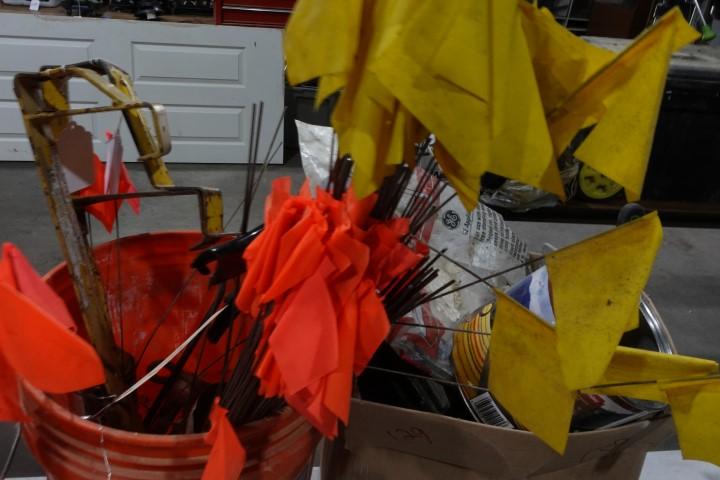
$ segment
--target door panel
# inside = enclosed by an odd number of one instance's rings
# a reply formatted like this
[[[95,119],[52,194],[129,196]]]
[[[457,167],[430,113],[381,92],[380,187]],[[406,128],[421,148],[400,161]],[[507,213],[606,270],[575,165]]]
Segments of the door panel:
[[[280,31],[273,29],[231,27],[93,19],[83,19],[16,14],[0,14],[0,149],[0,160],[33,160],[12,89],[12,79],[16,72],[37,70],[41,65],[74,63],[94,58],[102,58],[126,70],[134,81],[136,92],[142,100],[166,105],[173,146],[165,161],[195,163],[246,163],[252,103],[264,102],[263,125],[259,160],[264,158],[271,136],[283,110],[283,63]],[[115,130],[120,117],[116,112],[78,119],[79,123],[93,130],[97,153],[104,155],[103,144],[106,130]],[[102,105],[109,103],[94,90],[81,82],[71,82],[70,95],[74,106]],[[132,161],[137,155],[128,133],[124,130],[125,160]],[[276,157],[273,163],[280,163],[283,159]]]

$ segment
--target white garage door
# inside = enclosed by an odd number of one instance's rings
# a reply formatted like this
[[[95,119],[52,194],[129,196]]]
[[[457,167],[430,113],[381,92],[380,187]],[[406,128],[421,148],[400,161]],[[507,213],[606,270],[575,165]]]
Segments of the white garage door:
[[[33,160],[12,88],[13,74],[22,71],[37,71],[41,65],[69,64],[96,58],[104,59],[126,70],[134,81],[140,99],[166,105],[172,138],[172,151],[165,160],[174,162],[213,163],[246,162],[252,103],[265,102],[261,145],[267,145],[281,115],[283,106],[283,88],[281,31],[274,29],[231,27],[41,16],[25,14],[0,14],[0,161]],[[98,145],[107,130],[113,130],[119,121],[119,113],[114,112],[76,120],[94,133]],[[70,90],[71,101],[77,107],[107,104],[101,95],[86,85],[73,81]],[[133,160],[137,152],[128,147],[125,160]],[[131,144],[129,135],[125,135],[127,145]],[[279,154],[275,162],[281,161]]]

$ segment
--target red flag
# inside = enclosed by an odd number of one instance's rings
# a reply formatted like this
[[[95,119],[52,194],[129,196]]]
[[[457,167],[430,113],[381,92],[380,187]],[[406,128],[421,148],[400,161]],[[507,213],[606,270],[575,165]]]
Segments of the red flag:
[[[246,452],[237,436],[233,427],[227,417],[227,410],[219,405],[218,399],[216,399],[210,417],[212,427],[205,437],[205,442],[213,446],[201,480],[238,480],[244,467],[246,458]]]
[[[116,219],[117,213],[122,204],[122,200],[117,201],[110,200],[89,205],[86,210],[100,221],[108,232],[111,232]],[[93,155],[93,160],[95,172],[95,180],[93,184],[77,192],[76,196],[84,197],[104,195],[106,193],[104,189],[105,181],[105,165],[102,163],[97,155]],[[121,164],[118,188],[118,193],[132,193],[137,191],[131,180],[124,164]],[[140,209],[140,202],[138,198],[132,198],[127,200],[135,213],[139,215]]]
[[[105,160],[104,185],[104,194],[127,193],[136,192],[135,186],[132,183],[122,158],[123,149],[121,136],[119,134],[119,130],[116,134],[106,131],[106,136],[108,147]],[[137,215],[140,211],[140,202],[139,198],[131,198],[126,200]]]

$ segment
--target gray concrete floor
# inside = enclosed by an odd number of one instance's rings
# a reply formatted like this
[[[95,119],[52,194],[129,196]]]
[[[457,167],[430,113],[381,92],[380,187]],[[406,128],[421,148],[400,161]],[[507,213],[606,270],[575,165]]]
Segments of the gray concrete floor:
[[[663,245],[647,289],[669,327],[680,353],[720,360],[720,294],[720,250],[720,230],[667,228]],[[28,163],[0,162],[0,241],[12,241],[25,252],[38,271],[44,272],[61,261],[61,255],[34,167]],[[126,206],[120,216],[121,235],[150,231],[198,228],[197,204],[193,198],[173,198],[143,199],[141,216],[135,217]],[[240,166],[171,165],[171,172],[177,185],[205,185],[219,188],[224,192],[226,219],[239,203],[244,189],[245,168]],[[608,228],[608,226],[512,222],[511,226],[537,251],[545,241],[561,247]],[[298,186],[303,173],[297,163],[269,169],[262,182],[250,224],[255,225],[261,221],[263,200],[272,179],[291,174]],[[41,473],[23,448],[14,462],[11,476],[33,475]],[[10,446],[13,428],[9,425],[0,425],[0,463]],[[144,172],[139,165],[130,165],[131,174],[140,191],[148,187]],[[96,223],[94,230],[96,243],[109,238]],[[238,214],[229,228],[237,228],[240,223]]]

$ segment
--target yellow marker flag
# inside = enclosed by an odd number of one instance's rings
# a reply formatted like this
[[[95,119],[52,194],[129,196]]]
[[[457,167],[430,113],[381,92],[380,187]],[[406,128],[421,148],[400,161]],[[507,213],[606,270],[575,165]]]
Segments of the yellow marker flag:
[[[699,33],[689,26],[677,8],[664,17],[657,32],[658,37],[653,45],[634,61],[635,67],[630,77],[618,91],[603,118],[576,152],[576,157],[624,187],[628,201],[638,200],[641,194],[664,89],[670,58],[673,52],[696,39]],[[628,62],[635,60],[627,57]]]
[[[343,88],[347,83],[347,74],[343,73],[341,74],[327,74],[319,78],[318,87],[315,98],[314,106],[318,110],[323,101],[335,92]]]
[[[477,207],[478,191],[480,184],[480,177],[472,175],[465,171],[462,165],[458,163],[454,157],[450,154],[442,143],[438,141],[434,146],[434,155],[443,172],[457,193],[464,207],[468,211],[472,211]],[[472,183],[469,179],[473,179]]]
[[[516,21],[519,17],[519,8],[517,0],[489,0],[489,17],[485,25],[490,37],[490,62],[489,66],[491,93],[490,97],[492,114],[491,121],[491,136],[495,137],[502,131],[509,122],[504,118],[507,111],[505,104],[513,89],[508,87],[507,83],[512,69],[513,60],[512,55],[517,46],[514,40],[521,32],[516,31],[518,26]]]
[[[629,318],[637,319],[640,295],[649,277],[654,260],[662,239],[662,227],[655,212],[641,218],[571,246],[546,255],[545,260],[550,280],[553,308],[555,313],[558,351],[561,359],[564,381],[567,388],[573,390],[590,387],[597,384],[609,364],[623,333],[627,328]]]
[[[467,209],[474,209],[477,203],[481,176],[487,169],[489,158],[489,111],[487,94],[488,86],[487,69],[483,55],[487,39],[482,35],[486,30],[487,15],[485,3],[466,0],[447,2],[436,0],[413,3],[412,14],[408,14],[402,30],[393,37],[382,43],[382,50],[368,66],[369,71],[375,74],[380,81],[424,127],[433,132],[453,159],[453,163],[461,167],[462,175],[452,171],[447,175]]]
[[[670,402],[673,420],[677,431],[680,448],[684,458],[705,461],[720,466],[720,378],[713,381],[697,382],[675,387],[670,384],[666,392]]]
[[[369,95],[373,87],[377,86],[367,74],[361,81],[356,96],[343,95],[338,104],[332,119],[338,133],[338,151],[340,155],[350,153],[355,163],[355,168],[352,179],[356,192],[361,198],[378,189],[385,174],[386,157],[392,137],[393,129],[394,112],[386,110]],[[345,121],[341,117],[343,111],[352,111],[351,116]]]
[[[398,32],[407,8],[407,2],[365,2],[361,20],[363,28],[358,45],[353,68],[347,79],[347,84],[333,113],[332,122],[338,134],[340,155],[350,154],[355,162],[353,181],[356,193],[362,197],[367,195],[378,189],[384,176],[390,172],[389,165],[400,163],[403,151],[397,147],[395,141],[405,130],[402,116],[400,125],[395,129],[396,112],[399,107],[394,97],[365,66],[379,56],[384,44]]]
[[[284,45],[287,62],[287,78],[292,85],[325,75],[334,75],[333,88],[325,88],[324,95],[342,87],[346,82],[345,77],[353,67],[360,34],[363,0],[348,0],[341,2],[330,0],[299,0],[295,5],[286,28]]]
[[[527,44],[522,27],[519,2],[506,0],[490,0],[491,17],[486,27],[491,33],[491,111],[492,115],[490,172],[536,187],[565,199],[565,192],[554,156],[552,143],[545,119],[545,115]]]
[[[592,45],[574,34],[559,24],[549,10],[526,2],[520,2],[523,29],[530,53],[537,82],[545,111],[551,111],[601,67],[612,60],[614,53]]]
[[[668,354],[626,347],[618,346],[607,369],[602,378],[598,381],[598,385],[607,385],[627,383],[629,385],[612,386],[582,390],[588,393],[623,396],[640,399],[668,403],[668,399],[664,391],[656,381],[700,376],[718,372],[718,363],[714,361],[681,355]],[[631,384],[637,382],[649,382],[653,383],[639,384]]]
[[[575,398],[575,394],[563,385],[555,332],[549,325],[500,291],[496,291],[497,302],[489,355],[490,368],[489,379],[489,390],[514,418],[560,454],[565,451]]]
[[[631,77],[647,52],[661,42],[663,37],[674,35],[676,30],[684,20],[679,10],[673,9],[631,43],[626,49],[597,71],[574,91],[558,106],[548,113],[548,122],[557,154],[562,153],[580,128],[587,126],[600,120],[606,110],[606,104],[613,102],[617,92]]]
[[[648,80],[649,84],[645,85],[640,99],[654,98],[660,100],[667,66],[671,53],[696,38],[699,34],[688,26],[679,9],[675,8],[662,17],[658,22],[642,34],[621,53],[599,70],[567,97],[563,103],[548,113],[548,123],[556,152],[558,156],[568,145],[579,129],[598,121],[605,122],[606,109],[619,108],[618,113],[609,118],[611,122],[622,120],[627,125],[648,121],[648,112],[652,110],[653,105],[641,105],[629,94],[623,93],[624,89],[636,90],[638,82],[631,82],[636,75],[652,74],[653,78]],[[610,139],[612,145],[629,141],[627,133],[623,131],[619,136]],[[594,168],[612,178],[606,173],[608,169],[592,164]],[[621,112],[629,113],[632,118],[622,118]],[[605,155],[606,161],[612,161],[609,155]],[[636,132],[638,128],[634,127],[629,132]],[[661,76],[658,87],[657,76]],[[650,117],[656,116],[656,110]]]

